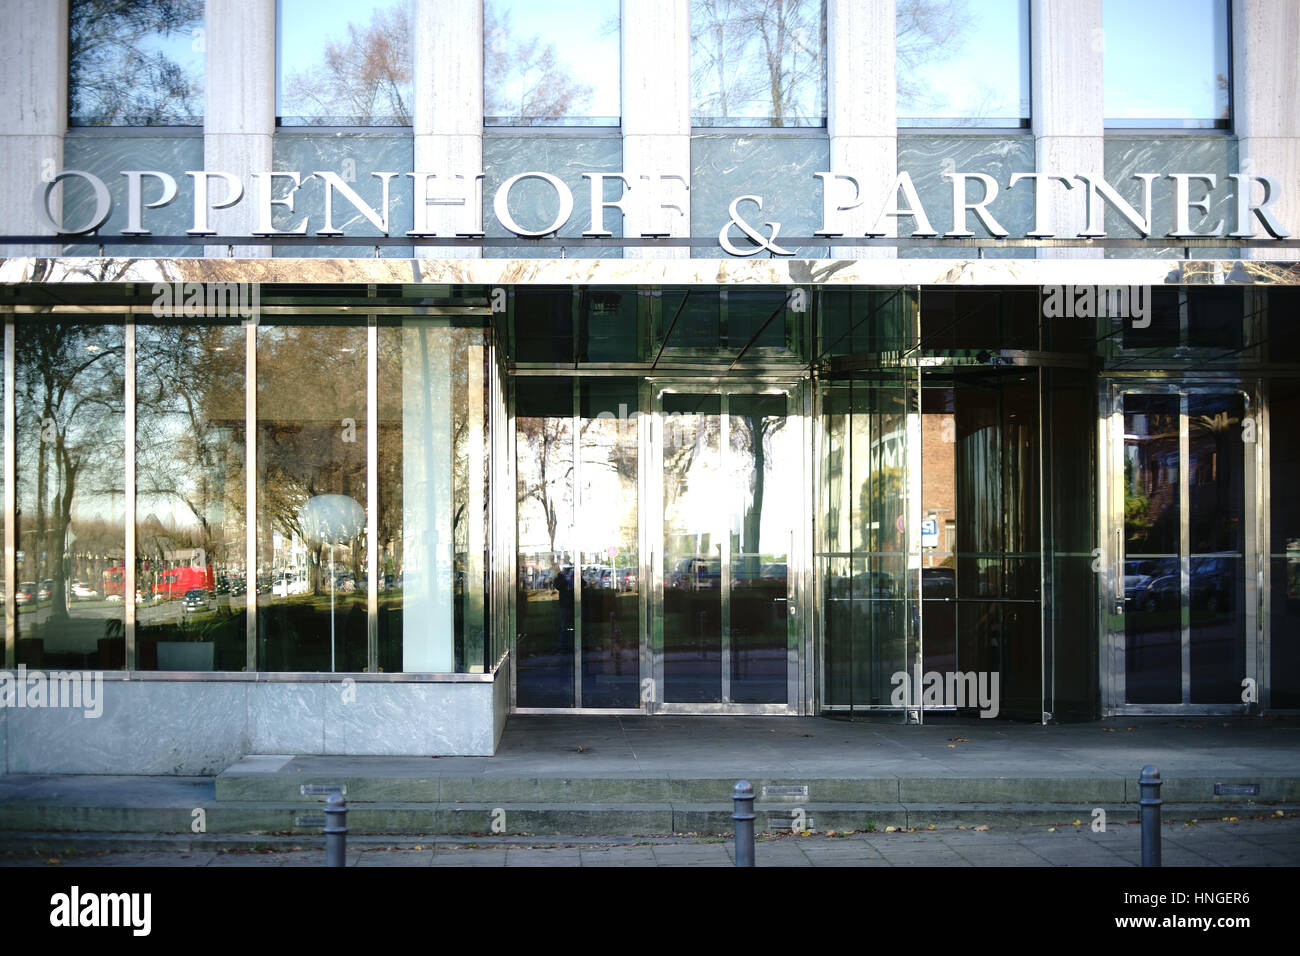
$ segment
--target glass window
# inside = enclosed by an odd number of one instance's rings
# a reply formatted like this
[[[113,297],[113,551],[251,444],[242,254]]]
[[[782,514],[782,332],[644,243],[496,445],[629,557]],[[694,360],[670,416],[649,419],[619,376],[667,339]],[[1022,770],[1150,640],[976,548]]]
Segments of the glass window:
[[[62,322],[47,315],[19,319],[15,332],[16,472],[16,663],[30,667],[120,669],[125,666],[124,601],[132,598],[125,593],[124,400],[124,325]]]
[[[824,0],[691,0],[692,123],[696,126],[824,126],[826,113],[826,33]]]
[[[1029,51],[1030,47],[1028,0],[896,0],[897,105],[899,127],[1028,127],[1030,115]]]
[[[377,519],[378,670],[386,672],[429,673],[483,673],[487,668],[485,572],[488,527],[487,349],[481,329],[440,327],[436,318],[385,319],[377,331],[378,514]]]
[[[1229,20],[1227,0],[1153,0],[1140,4],[1112,2],[1103,3],[1104,55],[1104,112],[1107,127],[1147,127],[1228,128],[1230,116]]]
[[[71,0],[69,8],[69,123],[77,126],[186,126],[202,124],[204,89],[204,0],[176,0],[172,2],[151,2],[147,0]]]
[[[142,598],[136,609],[137,667],[142,670],[239,671],[246,669],[245,420],[245,329],[237,325],[200,325],[162,322],[136,325],[136,581]],[[88,586],[72,595],[78,603],[96,600]]]
[[[412,118],[411,0],[280,0],[278,30],[277,114],[282,125],[381,126],[411,126]]]
[[[484,96],[485,126],[618,126],[620,114],[619,0],[566,0],[562,3],[530,0],[484,0]]]
[[[366,438],[366,380],[367,338],[365,325],[339,323],[331,325],[264,325],[257,330],[257,616],[259,669],[269,671],[362,672],[368,668],[367,586],[364,570],[367,487]]]

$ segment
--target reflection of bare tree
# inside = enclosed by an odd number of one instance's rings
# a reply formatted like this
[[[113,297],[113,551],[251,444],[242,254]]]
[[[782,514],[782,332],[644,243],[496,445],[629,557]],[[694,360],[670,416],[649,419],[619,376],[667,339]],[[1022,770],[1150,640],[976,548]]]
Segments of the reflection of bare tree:
[[[203,0],[74,0],[69,7],[69,89],[72,115],[86,125],[153,125],[201,123],[202,77],[193,77],[161,51],[147,49],[142,41],[159,36],[189,38],[192,30],[203,27]]]
[[[547,529],[551,555],[555,554],[559,517],[557,507],[557,497],[562,498],[573,471],[571,438],[567,420],[559,418],[520,418],[516,421],[517,439],[520,460],[529,462],[529,471],[519,468],[517,500],[520,507],[529,500],[537,501],[542,510]]]
[[[825,29],[824,4],[821,0],[692,0],[692,52],[693,112],[700,117],[718,119],[760,116],[774,126],[785,126],[790,119],[819,118],[823,114]]]
[[[514,35],[509,12],[500,10],[491,0],[484,0],[484,113],[508,125],[524,126],[549,123],[560,119],[582,115],[589,107],[593,87],[576,81],[559,62],[553,44],[543,44],[541,37],[535,35],[527,38]]]
[[[930,111],[934,98],[921,69],[923,65],[944,60],[961,42],[971,18],[963,0],[897,0],[896,16],[897,95],[899,112],[903,115],[924,115]]]
[[[35,511],[19,518],[20,535],[30,530],[36,539],[22,542],[29,555],[23,569],[34,568],[34,580],[53,579],[53,595],[67,594],[67,570],[64,556],[72,525],[74,504],[82,508],[98,497],[122,494],[120,423],[123,412],[123,343],[121,326],[93,326],[42,320],[20,331],[16,360],[16,411],[23,435],[20,464],[20,511]],[[55,620],[67,618],[65,602],[55,599],[50,610]],[[123,537],[120,527],[113,539],[113,549],[121,551]],[[35,468],[35,487],[23,471]],[[102,513],[96,517],[103,522],[108,516]],[[31,519],[33,528],[23,527]]]
[[[374,10],[368,25],[346,24],[347,39],[331,40],[321,52],[319,63],[310,68],[290,73],[285,79],[283,115],[311,117],[315,122],[340,125],[410,125],[412,62],[410,43],[412,28],[408,3],[398,3],[388,8]]]
[[[732,446],[747,457],[750,469],[750,495],[742,521],[741,552],[749,566],[744,573],[746,577],[757,578],[762,554],[760,535],[765,494],[765,484],[772,441],[775,435],[785,427],[786,419],[784,415],[773,415],[760,408],[737,409],[733,406],[731,420],[733,427]]]
[[[227,531],[233,529],[238,540],[243,516],[243,329],[219,326],[137,326],[137,488],[138,499],[137,556],[161,562],[168,551],[202,547],[210,565],[220,567],[241,555],[227,553]],[[170,517],[166,522],[156,514],[159,509]]]

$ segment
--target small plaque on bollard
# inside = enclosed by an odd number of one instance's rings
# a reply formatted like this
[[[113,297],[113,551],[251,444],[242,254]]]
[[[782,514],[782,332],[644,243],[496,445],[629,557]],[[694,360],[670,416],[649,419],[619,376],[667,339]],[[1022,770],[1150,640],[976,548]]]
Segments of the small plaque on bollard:
[[[300,786],[300,794],[304,796],[311,795],[327,795],[335,793],[346,796],[346,785],[338,785],[304,784]]]
[[[1216,783],[1214,786],[1214,792],[1215,796],[1224,795],[1245,796],[1258,797],[1260,788],[1258,784],[1238,784]]]
[[[317,828],[325,826],[325,818],[322,816],[310,816],[308,817],[295,817],[294,824],[298,827],[310,827]]]
[[[762,799],[767,800],[798,801],[807,802],[809,798],[809,788],[805,785],[776,785],[768,786],[764,785],[762,789]]]

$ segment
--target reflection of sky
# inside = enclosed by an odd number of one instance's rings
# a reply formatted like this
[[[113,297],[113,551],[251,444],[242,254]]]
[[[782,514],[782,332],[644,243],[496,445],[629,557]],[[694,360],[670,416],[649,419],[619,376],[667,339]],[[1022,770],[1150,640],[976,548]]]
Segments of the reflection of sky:
[[[973,0],[961,25],[958,42],[940,50],[926,51],[922,56],[925,61],[914,66],[915,84],[923,86],[922,97],[912,103],[900,96],[897,113],[904,118],[998,118],[1015,120],[1030,115],[1028,0]],[[907,86],[907,80],[900,75],[900,86]],[[906,68],[900,60],[900,72]]]
[[[578,82],[593,87],[588,107],[581,114],[592,117],[619,117],[621,113],[620,82],[619,0],[490,0],[490,5],[503,17],[509,16],[512,41],[518,41],[537,36],[546,44],[554,45],[558,65]]]
[[[1227,0],[1145,0],[1142,4],[1109,0],[1103,4],[1104,52],[1104,114],[1109,119],[1215,119],[1222,115],[1227,105],[1227,90],[1218,91],[1216,76],[1228,76]]]

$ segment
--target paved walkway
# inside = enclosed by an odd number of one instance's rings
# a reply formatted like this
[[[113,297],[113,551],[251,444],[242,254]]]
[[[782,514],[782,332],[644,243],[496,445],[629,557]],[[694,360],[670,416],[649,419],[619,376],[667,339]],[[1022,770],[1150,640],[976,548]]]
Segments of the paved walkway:
[[[788,835],[760,838],[755,845],[757,866],[895,866],[1132,867],[1140,865],[1140,829],[1134,824],[1112,824],[1103,832],[1093,832],[1085,820],[1077,828],[944,829],[918,832]],[[500,838],[460,839],[420,843],[372,837],[349,843],[348,865],[368,867],[483,866],[633,866],[734,866],[731,839],[575,839]],[[1278,818],[1262,811],[1257,818],[1242,817],[1163,826],[1162,835],[1163,865],[1172,867],[1300,866],[1300,817]],[[110,852],[11,851],[0,855],[0,866],[37,867],[321,867],[324,860],[323,841],[302,841],[293,847],[266,850]]]

